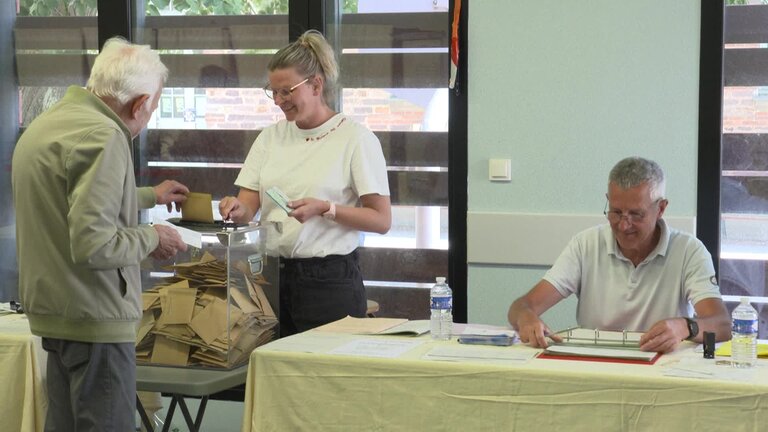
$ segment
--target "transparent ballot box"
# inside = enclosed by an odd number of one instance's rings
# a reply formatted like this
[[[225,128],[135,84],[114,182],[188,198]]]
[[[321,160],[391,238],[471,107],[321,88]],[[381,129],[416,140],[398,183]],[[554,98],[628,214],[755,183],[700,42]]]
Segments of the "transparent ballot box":
[[[137,337],[136,351],[137,363],[189,367],[232,368],[246,363],[253,349],[276,338],[279,331],[278,319],[279,307],[279,259],[265,255],[267,227],[253,224],[242,226],[223,224],[186,224],[176,220],[176,224],[191,230],[192,237],[200,239],[200,247],[190,246],[171,260],[162,261],[150,258],[142,264],[143,302],[143,315]]]

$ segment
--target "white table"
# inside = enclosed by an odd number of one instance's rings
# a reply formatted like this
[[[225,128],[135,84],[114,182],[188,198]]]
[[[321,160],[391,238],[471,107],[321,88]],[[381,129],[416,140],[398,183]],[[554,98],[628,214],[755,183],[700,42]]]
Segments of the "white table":
[[[768,426],[768,361],[760,359],[758,367],[748,371],[736,371],[728,366],[715,366],[713,359],[704,364],[717,370],[716,376],[689,378],[664,375],[674,368],[703,362],[702,354],[694,352],[694,345],[686,342],[677,352],[663,356],[653,365],[606,363],[535,358],[526,362],[465,360],[456,362],[425,360],[422,356],[436,347],[458,347],[457,341],[432,342],[428,335],[420,337],[423,343],[394,358],[378,358],[332,354],[328,351],[371,337],[322,333],[311,331],[279,340],[256,349],[251,355],[246,389],[243,431],[321,430],[344,431],[458,430],[475,431],[511,430],[564,431],[764,431]],[[499,348],[534,354],[533,349],[523,346]],[[379,340],[403,340],[396,337],[378,336]]]
[[[41,345],[41,339],[31,334],[26,316],[13,313],[0,316],[0,430],[7,431],[37,432],[43,431],[47,409],[47,393],[45,379],[46,360],[47,356]]]

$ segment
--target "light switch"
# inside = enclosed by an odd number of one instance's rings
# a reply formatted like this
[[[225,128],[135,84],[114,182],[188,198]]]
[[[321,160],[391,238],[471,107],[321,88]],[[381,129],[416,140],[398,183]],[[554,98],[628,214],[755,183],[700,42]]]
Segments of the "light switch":
[[[489,181],[511,181],[511,159],[489,159]]]

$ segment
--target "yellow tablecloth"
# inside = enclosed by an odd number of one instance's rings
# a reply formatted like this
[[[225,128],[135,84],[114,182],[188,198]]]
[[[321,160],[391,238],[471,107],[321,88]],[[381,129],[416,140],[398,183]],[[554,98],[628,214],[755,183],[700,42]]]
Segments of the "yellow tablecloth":
[[[43,430],[47,406],[47,393],[45,383],[45,363],[47,356],[42,348],[40,338],[31,335],[26,317],[18,314],[7,314],[0,316],[0,430],[9,431],[37,432]]]
[[[456,345],[456,341],[434,342],[424,335],[424,343],[393,359],[327,354],[330,350],[366,336],[323,335],[318,332],[307,332],[267,344],[251,354],[246,391],[243,431],[329,430],[334,431],[498,430],[575,431],[660,431],[696,430],[764,431],[768,422],[768,361],[760,360],[758,367],[747,372],[737,381],[722,379],[699,379],[665,376],[664,370],[688,358],[700,358],[703,354],[693,352],[693,344],[687,343],[675,353],[661,357],[655,365],[621,364],[535,358],[527,362],[485,363],[478,361],[451,362],[424,360],[423,355],[439,345]],[[304,345],[309,352],[297,352],[296,347]],[[506,349],[531,350],[523,345]]]

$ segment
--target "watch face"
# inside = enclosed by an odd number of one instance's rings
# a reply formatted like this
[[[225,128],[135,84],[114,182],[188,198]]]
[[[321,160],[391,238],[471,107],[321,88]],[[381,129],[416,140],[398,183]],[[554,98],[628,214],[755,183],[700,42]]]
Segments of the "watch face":
[[[692,339],[693,338],[697,335],[699,331],[697,322],[693,319],[687,318],[687,324],[689,332],[689,336],[688,339]]]

